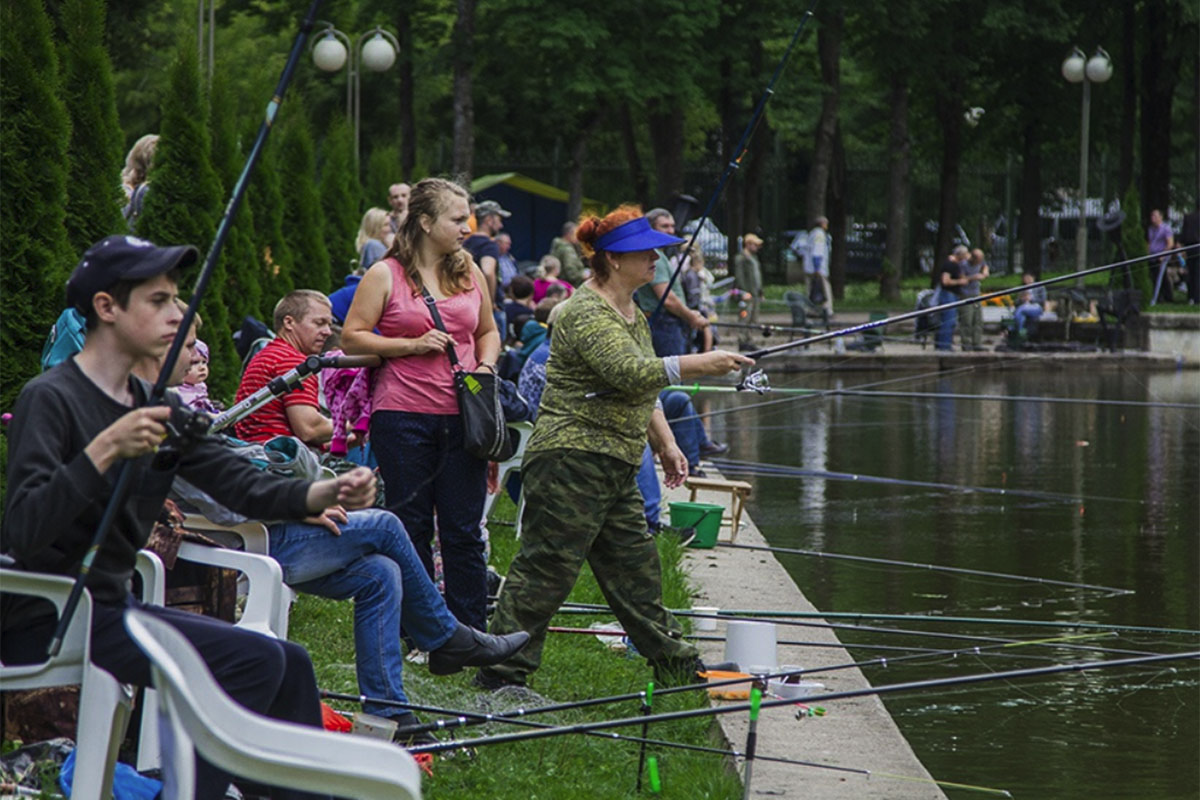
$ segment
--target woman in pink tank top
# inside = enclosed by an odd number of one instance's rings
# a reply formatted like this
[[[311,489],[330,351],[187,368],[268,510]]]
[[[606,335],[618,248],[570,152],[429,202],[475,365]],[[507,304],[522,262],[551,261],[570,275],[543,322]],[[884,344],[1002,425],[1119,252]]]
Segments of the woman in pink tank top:
[[[432,543],[436,525],[442,553],[447,605],[461,623],[485,630],[486,564],[480,524],[486,492],[486,464],[463,450],[463,434],[447,350],[453,346],[463,369],[494,368],[501,347],[484,276],[461,244],[470,233],[468,195],[461,187],[443,179],[430,178],[420,181],[412,190],[408,215],[385,259],[373,265],[361,280],[343,328],[343,347],[350,354],[375,354],[385,358],[372,383],[370,437],[385,484],[388,507],[401,519],[428,573],[433,576]],[[447,332],[437,330],[420,289],[432,294]]]

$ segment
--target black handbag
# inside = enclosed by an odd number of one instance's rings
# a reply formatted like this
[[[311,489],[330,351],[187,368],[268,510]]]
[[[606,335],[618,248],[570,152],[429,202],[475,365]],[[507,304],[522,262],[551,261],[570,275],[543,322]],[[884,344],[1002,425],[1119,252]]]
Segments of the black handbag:
[[[463,427],[464,449],[473,456],[488,461],[504,461],[511,457],[515,449],[509,435],[499,387],[500,378],[488,370],[470,372],[461,367],[453,345],[446,352],[451,362],[459,411]],[[422,286],[422,294],[434,324],[438,330],[448,334],[434,299],[427,289]]]

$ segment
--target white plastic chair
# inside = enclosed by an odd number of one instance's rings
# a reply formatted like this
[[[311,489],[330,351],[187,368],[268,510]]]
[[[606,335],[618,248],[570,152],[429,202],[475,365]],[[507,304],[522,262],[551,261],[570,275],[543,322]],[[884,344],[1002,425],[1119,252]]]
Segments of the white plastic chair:
[[[515,432],[519,440],[513,455],[505,461],[499,463],[499,492],[487,495],[484,508],[484,517],[486,521],[495,502],[505,490],[505,483],[511,472],[520,471],[523,459],[533,428],[533,422],[518,422],[507,424],[511,432]],[[521,522],[525,502],[523,488],[518,496],[515,529],[515,536],[518,540],[521,536]]]
[[[80,685],[79,711],[75,768],[71,800],[99,800],[112,797],[112,784],[117,755],[130,715],[132,689],[90,662],[90,632],[92,621],[92,602],[89,592],[84,591],[65,635],[58,655],[40,664],[26,665],[9,665],[0,663],[0,690],[4,691]],[[74,582],[67,577],[0,568],[0,590],[7,593],[45,598],[54,604],[60,616]]]
[[[208,546],[184,541],[180,546],[177,558],[195,563],[237,570],[247,577],[249,588],[246,605],[237,626],[276,638],[286,639],[289,605],[295,593],[282,582],[282,570],[278,562],[266,555]],[[154,689],[146,688],[143,697],[142,723],[140,727],[136,767],[140,772],[160,767],[158,727],[152,724],[145,710],[154,707]],[[165,585],[161,563],[154,554],[143,551],[139,555],[139,571],[143,576],[143,602],[156,605],[164,605]],[[142,565],[148,555],[158,562],[158,582],[148,595],[146,570]],[[254,523],[261,530],[264,549],[267,529],[259,523]],[[227,530],[209,522],[208,530]]]
[[[409,753],[389,743],[269,719],[250,711],[233,701],[215,682],[207,666],[185,637],[168,624],[140,611],[128,611],[125,618],[127,631],[151,661],[152,680],[158,692],[157,708],[163,746],[165,800],[191,797],[195,766],[193,746],[206,760],[231,773],[269,785],[371,800],[420,799],[420,770]]]

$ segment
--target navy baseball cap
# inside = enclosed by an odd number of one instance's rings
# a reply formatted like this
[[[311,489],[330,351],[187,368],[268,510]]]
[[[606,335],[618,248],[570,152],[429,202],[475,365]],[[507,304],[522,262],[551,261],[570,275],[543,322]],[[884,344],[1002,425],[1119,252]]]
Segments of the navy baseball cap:
[[[191,245],[160,247],[146,240],[127,235],[113,235],[105,238],[89,248],[67,282],[67,303],[85,316],[91,307],[93,295],[110,288],[119,281],[129,279],[148,279],[175,269],[187,268],[199,259],[199,251]]]

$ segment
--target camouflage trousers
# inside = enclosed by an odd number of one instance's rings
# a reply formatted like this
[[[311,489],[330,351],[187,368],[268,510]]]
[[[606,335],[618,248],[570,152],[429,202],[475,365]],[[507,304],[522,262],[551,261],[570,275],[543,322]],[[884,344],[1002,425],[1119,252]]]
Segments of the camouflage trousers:
[[[489,632],[497,634],[526,630],[532,638],[517,656],[488,670],[510,681],[523,682],[539,665],[549,622],[571,591],[586,560],[609,605],[641,655],[650,661],[684,662],[699,655],[695,648],[682,641],[679,623],[663,606],[660,560],[654,539],[648,534],[642,498],[635,481],[638,467],[608,456],[572,449],[557,449],[529,455],[522,468],[526,504],[523,517],[521,547],[510,568]]]

